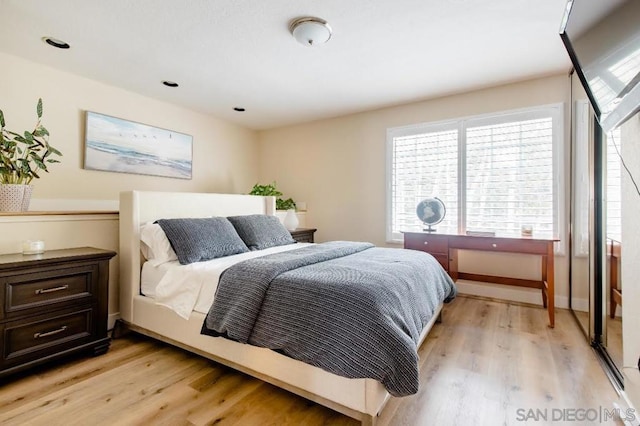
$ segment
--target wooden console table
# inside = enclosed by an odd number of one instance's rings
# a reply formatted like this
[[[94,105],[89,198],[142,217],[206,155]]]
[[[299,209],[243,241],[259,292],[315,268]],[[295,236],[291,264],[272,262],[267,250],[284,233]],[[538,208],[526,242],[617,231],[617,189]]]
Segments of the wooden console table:
[[[404,237],[404,248],[418,250],[432,254],[449,274],[454,281],[462,279],[541,289],[543,306],[548,310],[549,322],[549,327],[553,328],[555,324],[554,311],[555,304],[554,295],[554,243],[559,239],[551,238],[477,236],[450,234],[415,232],[405,232]],[[467,250],[538,255],[542,257],[541,280],[533,280],[467,273],[458,270],[458,250]]]

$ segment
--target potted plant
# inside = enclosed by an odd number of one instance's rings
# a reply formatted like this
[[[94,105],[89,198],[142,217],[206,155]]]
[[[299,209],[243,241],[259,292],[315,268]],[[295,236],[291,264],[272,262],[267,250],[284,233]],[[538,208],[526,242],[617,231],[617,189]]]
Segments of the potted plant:
[[[263,185],[255,184],[249,194],[251,195],[270,196],[278,197],[276,200],[276,210],[283,210],[288,212],[280,218],[283,222],[283,223],[287,229],[292,230],[296,229],[299,223],[296,213],[296,204],[292,198],[284,199],[280,198],[283,194],[281,191],[277,190],[275,180],[272,184]]]
[[[47,164],[60,162],[51,156],[63,156],[60,152],[49,144],[49,132],[41,123],[43,110],[42,99],[39,99],[37,105],[37,121],[33,131],[15,132],[7,129],[3,112],[0,109],[0,211],[24,211],[28,210],[32,190],[31,181],[35,178],[40,178],[40,171],[48,172]]]
[[[284,200],[280,197],[284,194],[276,188],[276,181],[270,184],[264,185],[255,184],[252,189],[249,195],[272,196],[279,197],[276,200],[276,210],[286,210],[295,209],[296,205],[293,199],[291,198]]]

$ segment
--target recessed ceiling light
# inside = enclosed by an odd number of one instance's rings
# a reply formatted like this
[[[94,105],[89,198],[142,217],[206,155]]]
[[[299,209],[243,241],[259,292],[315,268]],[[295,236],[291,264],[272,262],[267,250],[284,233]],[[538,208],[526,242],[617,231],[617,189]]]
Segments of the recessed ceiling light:
[[[164,80],[163,82],[162,80],[162,84],[168,87],[170,87],[174,88],[179,86],[179,84],[175,82],[171,81]]]
[[[56,39],[51,37],[43,37],[42,40],[51,46],[62,49],[67,49],[71,48],[69,44],[61,40]]]
[[[234,107],[233,110],[239,112],[244,112],[245,110],[245,108],[241,107]]]

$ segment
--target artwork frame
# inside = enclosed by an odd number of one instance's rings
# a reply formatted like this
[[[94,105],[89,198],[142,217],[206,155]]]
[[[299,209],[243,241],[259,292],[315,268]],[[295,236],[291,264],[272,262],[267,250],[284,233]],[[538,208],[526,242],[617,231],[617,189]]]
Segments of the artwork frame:
[[[193,137],[183,133],[86,110],[85,134],[84,169],[90,170],[145,175],[192,180],[193,148]]]

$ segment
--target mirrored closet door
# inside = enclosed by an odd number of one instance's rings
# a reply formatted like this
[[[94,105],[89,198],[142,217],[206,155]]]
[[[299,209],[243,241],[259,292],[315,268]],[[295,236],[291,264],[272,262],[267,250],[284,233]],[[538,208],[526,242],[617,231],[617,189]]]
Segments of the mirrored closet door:
[[[594,336],[593,326],[590,321],[590,314],[592,301],[591,294],[593,287],[593,273],[591,260],[593,243],[592,235],[593,231],[593,140],[589,130],[592,126],[592,113],[588,102],[585,98],[572,101],[572,120],[573,124],[571,154],[571,208],[570,293],[570,306],[578,323],[589,340]],[[574,86],[576,79],[572,79]]]
[[[606,145],[604,152],[604,159],[605,169],[603,174],[604,178],[605,204],[605,229],[606,243],[605,260],[606,266],[603,280],[604,320],[602,338],[602,343],[612,362],[618,371],[621,371],[623,365],[622,338],[622,286],[620,269],[622,257],[622,193],[621,189],[622,179],[622,166],[619,153],[621,149],[621,133],[619,128],[604,136]]]
[[[616,130],[608,135],[603,135],[586,96],[573,77],[572,86],[571,192],[570,308],[589,342],[597,351],[604,362],[605,369],[614,384],[622,388],[622,308],[622,286],[620,269],[622,252],[621,199],[621,162],[618,153],[621,149],[620,131]]]

